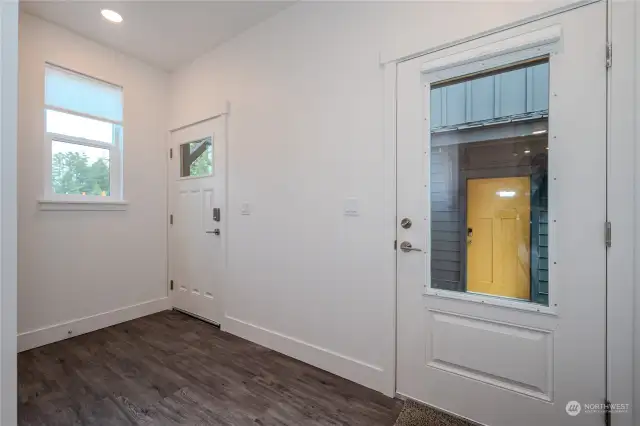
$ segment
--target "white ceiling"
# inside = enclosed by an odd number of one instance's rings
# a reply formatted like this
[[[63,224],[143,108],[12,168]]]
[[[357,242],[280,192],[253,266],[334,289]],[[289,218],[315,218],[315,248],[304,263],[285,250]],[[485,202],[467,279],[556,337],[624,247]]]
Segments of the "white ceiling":
[[[21,0],[21,10],[73,31],[83,36],[131,55],[167,71],[172,71],[183,65],[187,64],[216,46],[275,14],[292,3],[292,1],[179,1],[146,1],[140,0],[116,1],[41,1]],[[107,21],[100,15],[101,8],[108,8],[116,11],[122,15],[124,21],[118,25]]]

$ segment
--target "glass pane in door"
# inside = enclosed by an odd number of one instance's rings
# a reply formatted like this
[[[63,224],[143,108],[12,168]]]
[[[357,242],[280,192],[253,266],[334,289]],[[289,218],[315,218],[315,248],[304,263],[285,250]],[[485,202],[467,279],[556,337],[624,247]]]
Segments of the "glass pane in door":
[[[208,137],[203,139],[185,143],[180,146],[181,177],[196,177],[209,176],[213,174],[213,161],[212,138]]]
[[[431,208],[431,288],[510,298],[548,305],[548,136],[548,62],[537,62],[500,72],[496,72],[432,87],[430,99],[431,113],[430,198]]]

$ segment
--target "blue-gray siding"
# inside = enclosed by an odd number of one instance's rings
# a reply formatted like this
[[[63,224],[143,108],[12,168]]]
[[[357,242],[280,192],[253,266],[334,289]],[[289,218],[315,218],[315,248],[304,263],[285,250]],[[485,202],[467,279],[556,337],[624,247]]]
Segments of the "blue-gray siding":
[[[459,182],[458,145],[440,147],[432,149],[431,164],[432,169],[431,178],[431,226],[432,230],[431,249],[431,269],[432,287],[453,290],[464,290],[461,274],[464,260],[461,251],[461,229],[459,205]]]
[[[505,117],[548,110],[549,92],[549,65],[545,62],[528,67],[466,81],[430,90],[431,129],[435,130],[443,127],[459,125],[466,123],[499,119]]]
[[[532,274],[537,274],[537,284],[532,282],[534,294],[532,296],[534,301],[544,304],[548,304],[548,288],[549,282],[548,261],[548,213],[546,209],[540,211],[539,219],[539,223],[532,223],[533,232],[537,232],[538,236],[537,265],[537,271],[533,271]]]

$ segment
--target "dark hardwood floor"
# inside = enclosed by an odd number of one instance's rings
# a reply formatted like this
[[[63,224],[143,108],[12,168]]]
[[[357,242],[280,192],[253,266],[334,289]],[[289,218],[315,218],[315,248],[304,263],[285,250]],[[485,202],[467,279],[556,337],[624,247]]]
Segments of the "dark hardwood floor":
[[[177,312],[166,311],[19,354],[19,425],[235,425],[339,425],[392,426],[401,408],[401,403],[361,386],[278,353],[223,332],[211,325]]]

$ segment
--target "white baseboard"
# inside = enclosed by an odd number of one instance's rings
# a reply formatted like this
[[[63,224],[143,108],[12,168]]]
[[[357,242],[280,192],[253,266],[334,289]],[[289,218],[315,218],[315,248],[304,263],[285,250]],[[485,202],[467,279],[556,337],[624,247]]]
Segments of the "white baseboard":
[[[352,381],[386,394],[393,394],[396,389],[389,389],[390,380],[388,376],[392,373],[386,371],[382,368],[312,344],[226,315],[226,320],[223,324],[223,330],[294,358]]]
[[[23,351],[55,342],[93,331],[161,311],[171,309],[171,302],[169,298],[165,297],[146,302],[86,317],[65,322],[42,328],[18,334],[18,353]]]

